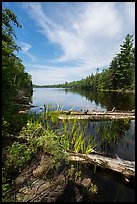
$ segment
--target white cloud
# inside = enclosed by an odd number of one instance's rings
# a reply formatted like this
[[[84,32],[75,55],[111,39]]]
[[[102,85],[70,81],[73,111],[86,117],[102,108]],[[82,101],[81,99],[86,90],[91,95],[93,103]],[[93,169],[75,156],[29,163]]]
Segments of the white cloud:
[[[125,9],[123,10],[125,14],[125,16],[128,16],[127,20],[129,24],[132,24],[132,26],[135,26],[135,2],[125,2]]]
[[[21,42],[21,48],[23,52],[25,52],[29,51],[32,46],[31,45],[27,43]]]
[[[36,23],[40,30],[50,42],[58,44],[62,48],[63,54],[58,59],[54,59],[54,62],[68,62],[72,60],[78,60],[81,64],[77,67],[71,67],[68,69],[67,67],[61,68],[52,69],[47,69],[45,66],[45,79],[42,75],[44,84],[49,80],[54,82],[59,83],[65,80],[68,81],[70,75],[78,76],[76,79],[80,76],[87,76],[89,72],[91,73],[98,67],[102,67],[110,63],[115,54],[119,52],[120,45],[124,39],[127,34],[134,34],[134,27],[135,17],[134,6],[135,6],[134,2],[77,2],[69,7],[68,3],[64,4],[63,3],[64,9],[58,5],[53,15],[49,15],[45,10],[46,3],[34,2],[24,2],[23,6],[31,17]],[[26,46],[27,52],[31,48]],[[35,75],[35,71],[33,71],[33,76]],[[44,73],[43,69],[40,74]],[[52,14],[52,6],[50,8]],[[61,6],[63,4],[58,2]]]
[[[76,80],[79,80],[91,74],[91,68],[94,73],[96,72],[96,69],[93,63],[93,66],[89,66],[87,63],[87,68],[85,68],[85,64],[82,64],[78,66],[72,67],[62,66],[64,67],[56,66],[47,66],[39,64],[28,64],[26,65],[27,69],[27,73],[28,71],[33,77],[33,83],[36,84],[55,84],[69,82]],[[98,63],[98,67],[100,67],[101,64]]]
[[[22,52],[23,53],[28,56],[31,60],[33,62],[37,61],[36,60],[35,57],[28,51],[30,50],[32,46],[29,44],[24,42],[20,42],[20,45]]]

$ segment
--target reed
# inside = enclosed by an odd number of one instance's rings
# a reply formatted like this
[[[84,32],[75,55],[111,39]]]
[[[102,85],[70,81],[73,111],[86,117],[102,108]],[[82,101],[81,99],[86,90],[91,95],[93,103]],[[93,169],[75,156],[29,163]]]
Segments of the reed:
[[[93,137],[90,133],[90,135],[86,135],[87,123],[82,123],[78,121],[78,119],[72,120],[74,121],[68,120],[64,120],[60,121],[58,118],[59,115],[61,110],[60,111],[61,106],[58,105],[57,109],[55,111],[55,106],[51,105],[44,105],[44,112],[42,112],[36,115],[34,112],[35,121],[33,118],[33,114],[32,116],[31,114],[30,121],[32,124],[34,121],[35,125],[36,125],[40,124],[50,135],[51,133],[51,137],[53,137],[51,130],[53,131],[54,135],[54,139],[58,144],[58,145],[63,147],[67,151],[73,151],[77,153],[79,152],[84,154],[85,153],[90,153],[90,151],[92,151],[96,145]]]

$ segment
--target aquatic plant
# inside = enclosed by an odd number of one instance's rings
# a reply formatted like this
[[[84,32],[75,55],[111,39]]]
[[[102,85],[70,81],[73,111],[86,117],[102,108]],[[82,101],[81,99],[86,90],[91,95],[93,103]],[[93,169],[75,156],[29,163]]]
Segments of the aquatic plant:
[[[97,142],[98,139],[98,145],[101,150],[106,150],[113,151],[114,147],[118,144],[116,143],[123,138],[129,128],[130,128],[131,122],[130,120],[125,119],[123,120],[117,120],[107,121],[103,121],[96,123],[95,128],[94,126],[95,132],[95,137]]]
[[[90,188],[89,186],[89,191],[91,191],[93,193],[97,193],[97,189],[98,191],[97,186],[96,184],[91,184]]]

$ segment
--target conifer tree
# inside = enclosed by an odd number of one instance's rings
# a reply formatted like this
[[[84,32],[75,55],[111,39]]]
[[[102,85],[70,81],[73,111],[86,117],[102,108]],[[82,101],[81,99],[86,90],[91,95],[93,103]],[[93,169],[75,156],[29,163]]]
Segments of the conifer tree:
[[[118,81],[118,87],[119,89],[123,89],[125,90],[131,88],[133,80],[134,74],[134,68],[135,70],[134,63],[133,45],[133,36],[128,34],[125,39],[125,40],[121,46],[121,51],[117,56],[118,60],[118,64],[117,69],[115,74]]]

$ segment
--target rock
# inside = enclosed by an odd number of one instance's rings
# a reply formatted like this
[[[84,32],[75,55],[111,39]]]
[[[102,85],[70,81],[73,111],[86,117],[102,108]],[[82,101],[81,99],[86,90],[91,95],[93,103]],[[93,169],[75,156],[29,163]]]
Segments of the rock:
[[[80,190],[76,187],[75,186],[74,190],[76,194],[75,196],[76,198],[76,202],[82,202],[83,196],[80,192]]]
[[[48,182],[43,183],[37,190],[37,194],[39,194],[48,188],[49,188],[51,184],[49,183],[51,182],[46,181]]]
[[[20,175],[22,176],[18,176],[15,181],[16,185],[18,185],[24,183],[24,182],[26,178],[27,177]]]
[[[46,171],[47,170],[44,165],[43,166],[39,166],[34,170],[33,171],[33,176],[36,177],[41,177]]]
[[[89,178],[84,178],[81,183],[83,185],[86,187],[89,187],[91,183],[91,179]]]
[[[41,161],[40,165],[34,170],[33,171],[33,176],[38,178],[42,176],[46,173],[48,172],[52,165],[52,157],[47,157],[49,158],[45,157],[47,158],[43,158]]]

